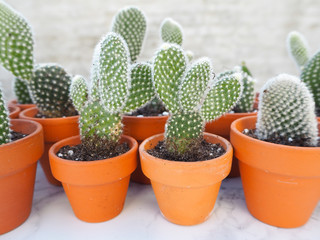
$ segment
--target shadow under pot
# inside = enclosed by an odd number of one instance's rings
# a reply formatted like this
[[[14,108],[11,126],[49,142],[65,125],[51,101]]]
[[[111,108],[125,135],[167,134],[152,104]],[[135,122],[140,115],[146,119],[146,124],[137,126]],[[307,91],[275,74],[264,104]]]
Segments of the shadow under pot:
[[[11,130],[28,135],[10,143],[0,145],[0,226],[0,234],[3,234],[14,229],[23,223],[29,216],[31,211],[36,173],[37,162],[43,151],[43,132],[40,124],[28,120],[14,119],[11,122]]]
[[[138,143],[131,137],[123,135],[119,143],[127,142],[131,150],[118,156],[102,160],[86,161],[77,161],[62,159],[55,154],[64,146],[74,146],[81,143],[80,136],[71,137],[60,141],[53,145],[49,151],[50,163],[53,174],[55,178],[62,182],[63,187],[75,215],[81,220],[87,222],[101,222],[109,220],[120,214],[123,208],[126,196],[131,174],[135,169],[137,164],[137,155]]]
[[[123,129],[123,133],[136,139],[139,144],[147,138],[157,134],[164,133],[165,129],[165,125],[169,116],[156,116],[144,117],[128,116],[124,116],[122,120],[123,125],[124,125]],[[141,170],[141,166],[139,153],[137,150],[138,164],[136,170],[132,173],[131,177],[131,181],[143,184],[150,184],[150,179],[145,176]]]
[[[232,122],[240,118],[250,116],[256,116],[258,112],[251,112],[249,113],[228,113],[213,121],[206,123],[205,128],[205,132],[211,133],[214,134],[221,136],[229,141],[230,139],[230,129]],[[231,178],[236,177],[240,177],[239,165],[238,160],[235,155],[233,157],[231,170],[228,176],[229,177]]]
[[[165,138],[163,134],[153,136],[147,139],[141,144],[139,148],[141,159],[142,170],[147,177],[150,178],[152,186],[154,192],[161,212],[166,219],[173,223],[181,225],[195,225],[203,222],[208,219],[214,207],[217,196],[220,188],[221,182],[230,173],[233,150],[231,144],[225,139],[219,136],[207,133],[204,133],[204,139],[211,143],[220,143],[227,152],[220,157],[213,159],[204,161],[188,162],[172,161],[158,158],[149,154],[147,150],[155,147],[158,143]]]
[[[19,116],[21,119],[25,119],[32,120],[41,124],[43,128],[44,136],[44,143],[45,149],[43,154],[40,159],[40,163],[48,181],[52,184],[57,186],[61,186],[61,183],[53,177],[50,166],[49,161],[48,152],[51,146],[58,141],[73,136],[79,135],[79,131],[78,122],[79,116],[74,116],[58,118],[40,118],[36,117],[38,110],[35,106],[34,108],[30,108],[25,110],[21,112]]]
[[[252,215],[259,220],[270,225],[285,228],[292,228],[302,226],[307,222],[318,203],[320,199],[320,147],[299,147],[289,146],[262,141],[248,136],[242,133],[244,129],[255,129],[257,117],[247,117],[234,121],[231,126],[231,141],[235,150],[235,155],[239,160],[240,170],[247,208]]]

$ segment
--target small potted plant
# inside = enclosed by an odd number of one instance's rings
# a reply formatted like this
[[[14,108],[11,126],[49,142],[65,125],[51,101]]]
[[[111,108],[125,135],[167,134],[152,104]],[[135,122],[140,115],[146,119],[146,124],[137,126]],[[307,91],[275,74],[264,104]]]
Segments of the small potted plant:
[[[10,231],[22,224],[28,217],[31,211],[37,165],[37,161],[43,152],[43,134],[41,125],[33,121],[16,119],[10,120],[8,117],[8,111],[2,97],[2,91],[0,88],[0,176],[0,235]],[[3,9],[0,7],[0,17],[3,13]]]
[[[319,92],[320,86],[320,50],[317,52],[310,58],[309,54],[308,45],[306,40],[299,32],[293,31],[288,34],[287,43],[288,52],[292,58],[295,62],[301,72],[300,78],[307,86],[311,92],[313,96],[315,103],[316,113],[318,121],[320,122],[320,90]]]
[[[230,140],[230,127],[233,121],[240,118],[247,116],[253,116],[257,114],[255,107],[254,109],[255,99],[254,86],[255,80],[253,78],[251,73],[243,61],[241,68],[240,66],[235,67],[234,70],[224,72],[218,75],[217,79],[220,79],[226,75],[233,74],[236,72],[240,73],[241,78],[243,83],[243,89],[242,94],[238,102],[234,108],[230,111],[218,118],[214,121],[208,122],[205,127],[205,131],[211,133],[216,134]],[[234,156],[232,163],[232,167],[230,173],[227,177],[239,177],[240,175],[238,161]]]
[[[260,91],[258,117],[246,117],[234,121],[231,126],[231,141],[235,150],[235,156],[239,159],[240,171],[247,207],[251,214],[262,222],[279,227],[288,228],[299,227],[307,222],[319,201],[320,165],[320,149],[314,100],[305,83],[301,82],[297,77],[285,74],[281,74],[267,82]]]
[[[50,163],[54,176],[61,181],[75,215],[80,219],[87,222],[102,222],[115,217],[122,211],[129,183],[131,173],[135,170],[137,163],[137,154],[138,144],[134,138],[122,134],[122,116],[134,110],[149,101],[152,96],[146,86],[152,84],[151,78],[143,79],[151,73],[151,65],[147,63],[139,63],[131,66],[129,60],[130,55],[127,45],[123,38],[118,34],[110,32],[99,43],[95,53],[99,53],[91,73],[98,78],[92,80],[91,90],[89,94],[85,79],[79,75],[73,78],[70,92],[73,103],[80,114],[79,122],[80,136],[71,137],[54,144],[50,150]]]
[[[207,219],[214,206],[221,182],[230,172],[232,157],[232,146],[228,141],[219,136],[203,132],[205,122],[215,119],[233,107],[240,96],[242,87],[237,74],[229,75],[217,81],[213,81],[213,73],[210,60],[206,58],[195,61],[191,66],[187,66],[188,61],[184,51],[178,45],[165,43],[155,56],[153,65],[154,69],[154,85],[158,96],[170,112],[170,116],[166,125],[165,133],[153,136],[144,140],[139,149],[141,158],[142,171],[150,180],[161,211],[165,218],[174,223],[182,225],[192,225],[201,223]]]
[[[69,89],[71,82],[71,76],[60,66],[54,63],[44,64],[35,64],[33,53],[33,37],[31,29],[26,20],[17,12],[3,2],[0,2],[0,10],[5,13],[6,18],[0,18],[0,30],[2,33],[0,39],[0,44],[7,49],[0,57],[0,63],[16,77],[24,80],[28,87],[31,98],[37,107],[26,109],[20,113],[20,118],[32,120],[40,123],[43,127],[44,132],[45,150],[40,162],[49,182],[56,185],[61,185],[51,174],[48,158],[48,150],[53,143],[61,139],[71,136],[78,135],[78,117],[69,97]]]
[[[21,110],[22,111],[28,108],[31,108],[36,106],[33,102],[30,95],[27,84],[25,81],[19,78],[15,77],[14,80],[13,88],[16,98],[17,99],[12,100],[9,102],[9,106],[16,106],[20,108]]]

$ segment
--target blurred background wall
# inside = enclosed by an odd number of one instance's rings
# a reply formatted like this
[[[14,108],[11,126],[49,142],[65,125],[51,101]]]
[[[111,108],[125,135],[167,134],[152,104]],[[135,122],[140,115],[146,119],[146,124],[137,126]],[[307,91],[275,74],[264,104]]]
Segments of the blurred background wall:
[[[289,57],[286,50],[286,35],[292,30],[297,30],[304,34],[309,42],[312,55],[320,48],[320,0],[196,0],[89,0],[7,0],[6,2],[11,5],[25,16],[32,26],[35,37],[35,54],[36,62],[57,62],[66,68],[71,74],[82,74],[88,78],[93,49],[102,35],[109,31],[112,18],[119,8],[129,5],[136,5],[144,11],[148,19],[147,39],[140,59],[149,59],[160,44],[159,33],[160,24],[165,17],[171,17],[180,23],[184,29],[185,39],[183,45],[185,49],[191,50],[195,53],[195,57],[207,56],[211,58],[216,73],[232,67],[244,60],[258,81],[256,85],[257,90],[271,77],[284,72],[297,75],[299,71]],[[5,69],[0,69],[0,78],[7,99],[15,98],[12,91],[12,77]]]

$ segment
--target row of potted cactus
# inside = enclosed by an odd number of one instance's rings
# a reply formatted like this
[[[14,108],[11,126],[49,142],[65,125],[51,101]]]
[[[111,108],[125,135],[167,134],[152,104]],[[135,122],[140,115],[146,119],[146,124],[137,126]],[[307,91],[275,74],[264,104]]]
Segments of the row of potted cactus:
[[[108,220],[118,215],[122,210],[131,175],[138,166],[142,167],[135,172],[135,180],[144,183],[150,180],[161,211],[170,222],[183,225],[193,225],[205,221],[213,209],[219,190],[221,182],[230,173],[234,149],[239,162],[242,182],[249,211],[258,219],[269,224],[281,227],[298,227],[306,222],[320,199],[319,144],[315,104],[319,103],[319,53],[311,59],[296,60],[303,67],[300,79],[284,74],[268,81],[260,92],[258,112],[254,111],[254,81],[246,65],[222,73],[215,77],[210,59],[205,57],[192,62],[193,54],[182,49],[183,36],[181,26],[170,19],[166,19],[161,26],[162,45],[151,60],[146,62],[137,62],[145,36],[146,26],[146,17],[140,9],[133,7],[123,9],[114,17],[111,32],[107,33],[96,46],[93,56],[90,85],[81,75],[71,76],[58,64],[35,64],[33,54],[33,39],[30,27],[25,19],[5,3],[0,2],[0,42],[1,48],[0,63],[15,76],[15,87],[22,97],[18,99],[18,103],[33,103],[35,107],[26,109],[19,114],[23,120],[11,120],[11,129],[29,135],[11,143],[8,114],[3,99],[0,105],[1,119],[0,152],[1,156],[0,193],[5,197],[0,200],[0,233],[5,233],[19,225],[28,217],[31,207],[36,164],[39,158],[48,180],[53,184],[63,186],[75,214],[79,219],[89,222],[99,222]],[[156,117],[131,116],[132,111],[152,104],[164,106],[169,114]],[[188,156],[198,153],[203,141],[217,147],[217,152],[222,151],[217,158],[195,159],[189,160]],[[304,57],[303,43],[297,34],[290,34],[289,41],[295,60]],[[287,146],[268,142],[274,135],[292,142],[303,139],[304,147]],[[160,158],[149,152],[161,143],[169,158]],[[27,199],[20,196],[27,188],[19,182],[30,185]],[[257,140],[246,133],[251,129],[256,129]],[[113,153],[120,146],[128,149],[119,155]],[[226,122],[223,133],[219,124],[224,118]],[[31,176],[28,181],[13,175]],[[67,146],[69,150],[63,155],[60,150]],[[18,209],[13,201],[18,199],[21,205]],[[13,168],[17,163],[24,165],[17,170]],[[149,124],[151,128],[150,132],[143,131]],[[241,118],[246,114],[259,116]],[[232,146],[229,141],[230,125]],[[29,173],[22,173],[22,168],[27,169]],[[76,153],[79,159],[71,160]],[[214,135],[203,131],[218,133]],[[276,176],[273,180],[270,175]]]

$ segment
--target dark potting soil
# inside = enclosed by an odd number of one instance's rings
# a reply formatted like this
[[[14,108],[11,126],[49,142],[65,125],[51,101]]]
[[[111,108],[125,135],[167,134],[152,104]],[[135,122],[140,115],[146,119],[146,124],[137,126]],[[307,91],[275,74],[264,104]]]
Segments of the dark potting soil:
[[[213,159],[221,156],[226,152],[224,148],[219,144],[213,144],[208,142],[204,140],[202,140],[199,147],[194,150],[189,152],[183,156],[178,156],[168,151],[165,145],[164,141],[161,141],[152,149],[147,150],[148,153],[153,156],[158,158],[175,161],[190,162],[202,161],[207,160]]]
[[[15,141],[23,138],[27,136],[27,134],[23,134],[19,132],[11,131],[10,130],[11,137],[11,141]]]
[[[111,151],[105,151],[97,152],[90,150],[86,148],[81,144],[73,146],[69,146],[69,145],[63,147],[57,152],[57,156],[61,158],[69,160],[82,161],[89,161],[100,160],[115,157],[125,153],[129,151],[130,149],[128,143],[123,143],[118,145]]]
[[[320,117],[320,108],[316,108],[316,116],[319,117]]]
[[[272,135],[270,139],[264,140],[262,140],[268,142],[272,143],[285,145],[289,146],[306,147],[311,147],[306,144],[308,138],[301,137],[293,139],[275,134],[273,135]],[[259,139],[256,132],[258,131],[255,129],[244,129],[242,133],[250,137],[257,139]],[[320,147],[320,140],[319,138],[317,147]]]
[[[159,104],[148,104],[143,107],[138,109],[130,114],[129,116],[163,116],[168,114],[168,113],[164,106]]]

